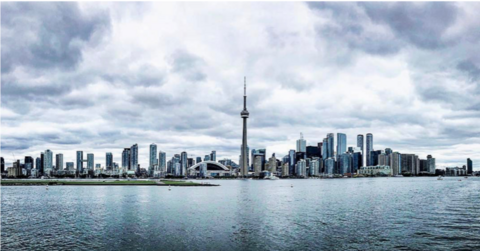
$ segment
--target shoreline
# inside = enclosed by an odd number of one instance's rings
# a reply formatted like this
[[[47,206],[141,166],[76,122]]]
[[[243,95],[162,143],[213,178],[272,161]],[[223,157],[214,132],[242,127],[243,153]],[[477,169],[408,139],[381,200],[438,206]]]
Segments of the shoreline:
[[[93,180],[79,181],[75,181],[67,180],[69,181],[55,180],[1,180],[0,185],[3,186],[68,186],[175,186],[192,187],[205,186],[203,187],[212,186],[221,186],[217,184],[202,183],[179,181],[170,181],[166,180],[158,181],[140,181],[136,180],[130,181],[97,181]]]

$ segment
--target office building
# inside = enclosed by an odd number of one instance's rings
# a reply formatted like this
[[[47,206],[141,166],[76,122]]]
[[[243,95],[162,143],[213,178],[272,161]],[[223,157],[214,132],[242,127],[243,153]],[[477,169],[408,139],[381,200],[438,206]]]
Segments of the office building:
[[[94,170],[94,154],[90,153],[88,153],[87,156],[87,168],[90,172],[90,170]]]
[[[181,151],[180,162],[181,168],[180,175],[183,176],[187,176],[187,172],[188,158],[187,152],[183,151],[182,153]]]
[[[337,152],[337,158],[338,160],[339,156],[347,152],[347,138],[346,134],[342,133],[337,133],[337,149],[336,154]]]
[[[358,146],[361,150],[362,158],[362,167],[364,162],[365,163],[365,161],[363,159],[364,155],[365,157],[364,144],[364,136],[362,134],[358,134],[357,137],[357,148]]]
[[[106,155],[106,160],[105,164],[106,164],[105,166],[106,170],[112,170],[114,168],[113,159],[113,154],[111,152],[107,152]]]
[[[59,153],[61,154],[56,154],[56,170],[61,171],[64,169],[63,164],[63,154]]]
[[[77,172],[82,173],[83,173],[84,170],[83,165],[83,151],[77,151],[76,158],[76,168]]]
[[[467,174],[473,174],[473,163],[471,159],[469,158],[467,158]]]
[[[304,159],[300,159],[302,160],[297,161],[296,168],[296,176],[301,177],[307,177],[306,168],[306,161]]]
[[[306,152],[306,140],[303,139],[303,135],[304,134],[300,133],[300,139],[297,140],[296,145],[296,151],[299,152]]]
[[[273,155],[272,153],[272,157],[270,157],[268,162],[269,166],[269,170],[267,171],[269,171],[273,174],[277,172],[277,160],[274,153]]]
[[[290,150],[289,153],[289,175],[295,175],[296,156],[296,154],[295,150]]]
[[[328,175],[330,175],[334,174],[335,165],[335,161],[334,159],[330,157],[325,160],[325,171],[324,173]]]
[[[124,148],[124,150],[122,152],[122,168],[123,168],[125,172],[125,170],[129,170],[131,169],[130,164],[131,164],[130,157],[130,148]]]
[[[216,152],[217,151],[213,150],[210,155],[211,162],[212,161],[216,161]],[[248,155],[248,148],[247,150],[247,157]],[[247,160],[247,164],[248,166],[248,162]]]
[[[73,171],[74,169],[74,162],[66,162],[66,170],[69,171]]]
[[[131,146],[130,151],[130,170],[132,170],[137,172],[139,171],[135,169],[138,169],[138,144],[135,144]]]
[[[401,154],[398,152],[393,152],[390,156],[390,166],[392,169],[392,175],[401,175],[402,173],[402,169],[401,162],[402,164],[401,158]]]
[[[53,153],[48,148],[44,153],[44,174],[49,175],[51,175],[51,173],[53,170]]]
[[[197,164],[202,162],[202,161],[201,157],[196,157],[196,162]]]
[[[374,163],[373,164],[375,158],[371,158],[371,153],[373,150],[373,134],[369,133],[366,136],[366,165],[369,166],[375,166]]]

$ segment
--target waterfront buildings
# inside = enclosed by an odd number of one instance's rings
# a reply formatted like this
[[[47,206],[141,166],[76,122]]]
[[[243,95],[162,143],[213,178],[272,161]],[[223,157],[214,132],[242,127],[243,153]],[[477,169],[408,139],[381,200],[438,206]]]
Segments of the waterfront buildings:
[[[374,176],[391,176],[393,172],[392,173],[392,168],[389,166],[382,165],[378,165],[376,166],[371,166],[361,167],[359,171],[359,174],[363,175]]]
[[[149,168],[148,166],[149,174],[152,175],[153,175],[155,168],[156,170],[158,165],[157,154],[157,145],[153,143],[150,145],[149,158]]]

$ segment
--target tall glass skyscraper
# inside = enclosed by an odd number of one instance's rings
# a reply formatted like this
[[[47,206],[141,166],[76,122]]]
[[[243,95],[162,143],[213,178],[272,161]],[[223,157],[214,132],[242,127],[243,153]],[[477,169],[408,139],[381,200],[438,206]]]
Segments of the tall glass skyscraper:
[[[157,145],[153,143],[150,145],[149,166],[149,170],[152,171],[153,171],[155,167],[158,163],[157,156]]]
[[[111,152],[107,152],[106,155],[106,170],[112,170],[113,168],[113,156]]]
[[[338,160],[339,156],[345,153],[346,153],[347,149],[347,138],[346,134],[342,133],[337,133],[337,158]]]
[[[94,170],[94,154],[90,153],[88,154],[87,155],[87,169],[90,170]]]
[[[358,134],[357,137],[357,148],[358,146],[361,150],[362,156],[362,160],[361,167],[362,165],[363,167],[365,162],[363,160],[363,159],[365,155],[364,146],[364,136],[362,134]]]
[[[53,154],[51,150],[47,149],[44,153],[44,172],[48,174],[49,174],[49,172],[53,171]]]
[[[213,150],[210,155],[211,162],[212,161],[216,161],[216,152],[217,151]],[[248,154],[248,149],[247,152]]]
[[[331,133],[327,134],[327,158],[335,158],[334,151],[334,133]]]
[[[373,150],[373,135],[370,133],[369,132],[366,136],[366,152],[367,150],[366,156],[367,166],[371,166],[374,164],[371,161],[371,153]]]
[[[138,171],[140,170],[137,170],[138,166],[138,146],[139,145],[135,144],[130,148],[130,170]]]
[[[197,164],[202,162],[202,161],[201,157],[196,157],[196,162]]]
[[[130,170],[130,148],[124,148],[124,149],[122,153],[122,168],[125,170]]]
[[[181,168],[180,175],[183,176],[187,176],[187,172],[188,158],[187,152],[183,151],[181,154],[180,160]]]
[[[297,140],[296,149],[297,152],[301,152],[305,153],[306,151],[306,140],[303,139],[303,135],[304,134],[300,133],[300,139]]]
[[[295,150],[290,150],[289,153],[289,175],[295,175],[296,156],[296,154]]]
[[[159,160],[158,167],[158,171],[162,172],[166,172],[166,153],[161,151],[159,153],[159,157],[158,162]]]
[[[469,158],[467,158],[467,174],[472,174],[473,172],[473,163],[471,159]]]
[[[58,170],[62,171],[64,169],[63,164],[63,154],[59,153],[61,154],[56,154],[56,170]]]
[[[83,151],[77,151],[76,162],[76,166],[77,172],[82,173],[83,171]]]

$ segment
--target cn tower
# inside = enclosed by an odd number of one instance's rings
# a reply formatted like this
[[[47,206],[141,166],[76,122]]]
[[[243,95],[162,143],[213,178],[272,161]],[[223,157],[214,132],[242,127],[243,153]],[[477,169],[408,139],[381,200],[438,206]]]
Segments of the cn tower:
[[[247,100],[246,91],[246,77],[244,77],[244,107],[242,113],[241,111],[241,116],[243,119],[243,128],[242,147],[241,158],[242,162],[241,167],[241,174],[244,178],[248,176],[248,160],[247,139],[247,119],[249,116],[249,112],[247,111],[246,104],[246,98]]]

